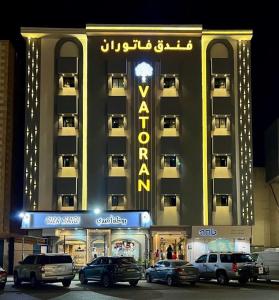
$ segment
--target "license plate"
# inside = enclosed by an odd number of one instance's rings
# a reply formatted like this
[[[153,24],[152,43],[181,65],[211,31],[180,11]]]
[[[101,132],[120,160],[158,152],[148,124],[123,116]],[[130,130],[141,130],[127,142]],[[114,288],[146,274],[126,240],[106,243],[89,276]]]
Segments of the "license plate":
[[[128,272],[135,271],[135,269],[126,269]]]
[[[259,267],[258,272],[259,274],[263,274],[264,272],[263,267]]]

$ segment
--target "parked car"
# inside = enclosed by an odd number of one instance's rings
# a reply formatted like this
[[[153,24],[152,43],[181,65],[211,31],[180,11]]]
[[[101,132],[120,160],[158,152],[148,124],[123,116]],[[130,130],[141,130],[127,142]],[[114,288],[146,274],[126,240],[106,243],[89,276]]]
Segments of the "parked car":
[[[79,279],[82,284],[86,284],[90,281],[98,281],[102,283],[106,287],[108,287],[114,283],[119,282],[128,282],[132,286],[136,286],[141,278],[141,268],[136,262],[133,257],[119,257],[100,257],[95,259],[90,263],[79,271]]]
[[[254,278],[255,282],[258,278],[260,279],[264,279],[268,281],[275,280],[279,280],[279,251],[276,251],[272,249],[260,252],[252,253],[252,256],[255,260],[259,267],[259,272],[258,276],[255,276]]]
[[[152,266],[146,270],[146,280],[150,283],[154,281],[162,281],[167,282],[168,285],[171,286],[176,284],[189,283],[192,285],[195,285],[199,278],[199,274],[198,269],[194,267],[185,260],[160,260],[153,266]]]
[[[192,264],[199,269],[200,278],[209,280],[216,278],[219,284],[227,284],[231,280],[238,280],[240,284],[245,284],[250,279],[258,275],[258,268],[251,255],[247,253],[209,253],[201,256]]]
[[[7,279],[7,273],[0,265],[0,290],[4,289]]]
[[[30,255],[25,258],[22,262],[19,262],[19,265],[15,267],[14,272],[14,283],[17,287],[23,282],[30,282],[33,288],[39,283],[47,283],[62,282],[64,287],[69,287],[75,275],[73,262],[71,256],[66,254],[40,254],[38,255]]]

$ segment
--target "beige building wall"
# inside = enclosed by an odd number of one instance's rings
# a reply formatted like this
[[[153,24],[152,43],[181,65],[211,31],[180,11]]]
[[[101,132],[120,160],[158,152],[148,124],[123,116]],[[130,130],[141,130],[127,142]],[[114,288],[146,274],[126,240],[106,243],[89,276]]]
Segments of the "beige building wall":
[[[13,119],[12,120],[13,103],[14,70],[14,57],[15,55],[13,47],[9,41],[0,41],[0,233],[9,233],[10,229],[10,224],[9,220],[11,197],[11,170],[12,160],[11,162],[12,154],[12,127]]]
[[[252,230],[252,246],[273,247],[279,247],[279,208],[276,203],[270,184],[266,183],[265,178],[265,168],[254,168],[254,198],[255,220],[255,224]],[[279,183],[273,183],[272,186],[278,202],[279,199]]]

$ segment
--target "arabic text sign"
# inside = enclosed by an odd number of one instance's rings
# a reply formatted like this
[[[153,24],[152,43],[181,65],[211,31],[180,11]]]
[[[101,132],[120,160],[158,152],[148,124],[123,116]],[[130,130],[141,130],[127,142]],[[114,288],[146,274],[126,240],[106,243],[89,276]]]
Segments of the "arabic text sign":
[[[103,43],[100,47],[101,52],[106,53],[114,51],[116,53],[124,52],[125,53],[133,51],[152,51],[155,53],[161,53],[167,51],[190,51],[194,48],[191,40],[181,42],[180,40],[177,40],[175,45],[169,43],[162,40],[158,40],[157,43],[152,43],[149,39],[145,44],[141,40],[133,39],[132,43],[126,42],[116,42],[115,40],[111,40],[103,39]]]
[[[142,212],[103,212],[97,215],[90,211],[85,212],[25,212],[22,221],[21,229],[30,229],[59,228],[138,228],[142,227],[146,228],[150,227],[151,223],[151,219],[149,213],[146,211]]]

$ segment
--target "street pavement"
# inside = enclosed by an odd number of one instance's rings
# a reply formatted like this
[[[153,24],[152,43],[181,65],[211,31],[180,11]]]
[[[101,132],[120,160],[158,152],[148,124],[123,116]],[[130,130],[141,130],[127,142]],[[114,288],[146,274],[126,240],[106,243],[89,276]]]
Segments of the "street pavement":
[[[121,299],[144,300],[160,299],[175,300],[193,300],[222,300],[244,300],[248,299],[259,300],[279,300],[279,282],[268,283],[264,282],[250,283],[244,286],[240,286],[237,282],[232,282],[227,286],[220,286],[215,281],[198,283],[196,287],[188,285],[173,287],[169,287],[165,284],[159,283],[147,283],[144,280],[140,281],[137,287],[130,287],[128,283],[118,283],[107,289],[98,283],[89,283],[86,285],[81,285],[78,280],[74,280],[69,288],[63,288],[61,283],[41,285],[34,289],[27,283],[22,284],[21,288],[15,288],[10,277],[3,292],[0,290],[0,299],[11,300],[9,299],[28,300],[43,299],[68,300],[72,299],[87,300],[114,300]]]

